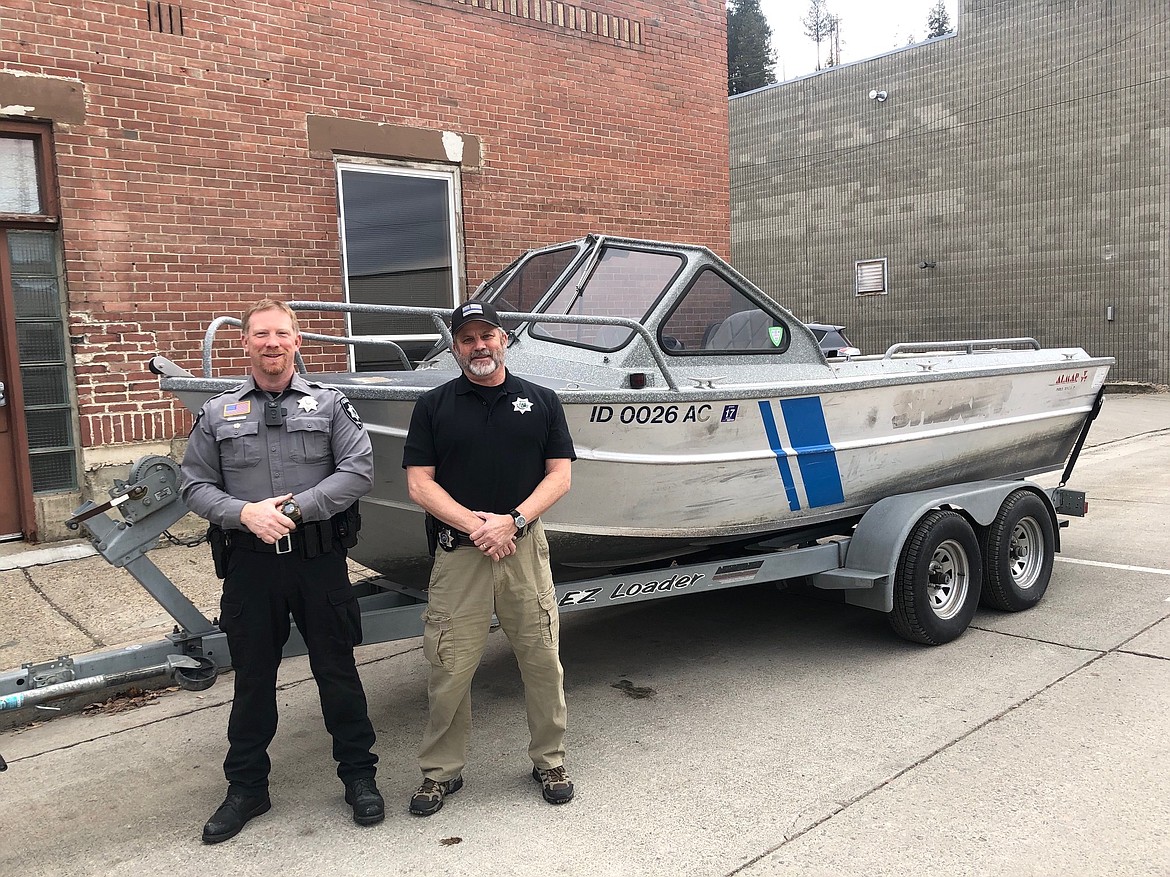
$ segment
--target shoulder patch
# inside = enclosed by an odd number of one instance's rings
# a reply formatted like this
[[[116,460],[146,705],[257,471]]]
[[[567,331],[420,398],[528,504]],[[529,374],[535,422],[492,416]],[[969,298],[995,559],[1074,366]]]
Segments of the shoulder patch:
[[[356,409],[348,399],[343,396],[340,402],[340,406],[347,416],[360,428],[364,429],[364,425]]]

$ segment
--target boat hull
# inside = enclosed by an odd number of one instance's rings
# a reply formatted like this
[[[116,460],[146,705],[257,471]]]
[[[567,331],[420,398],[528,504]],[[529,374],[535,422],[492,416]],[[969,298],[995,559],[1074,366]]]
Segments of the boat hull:
[[[1022,478],[1062,467],[1077,439],[1108,371],[1108,365],[1033,363],[1030,367],[908,380],[904,375],[839,384],[806,394],[791,386],[770,392],[596,395],[577,402],[573,392],[561,392],[578,456],[570,492],[543,517],[560,579],[683,555],[728,542],[854,519],[882,498],[909,491],[992,478]],[[365,532],[353,554],[354,559],[404,584],[424,586],[429,569],[421,511],[408,498],[400,459],[413,399],[365,400],[354,387],[355,403],[369,427],[377,458],[376,485],[362,505]]]

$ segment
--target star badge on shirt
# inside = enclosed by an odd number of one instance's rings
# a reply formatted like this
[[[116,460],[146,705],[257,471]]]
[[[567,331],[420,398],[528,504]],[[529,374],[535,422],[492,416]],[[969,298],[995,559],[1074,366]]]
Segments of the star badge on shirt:
[[[305,412],[312,412],[318,408],[318,404],[315,398],[311,396],[303,396],[298,403],[298,407]]]
[[[514,411],[521,414],[526,413],[532,410],[533,406],[530,400],[523,397],[518,397],[513,403],[513,407]]]

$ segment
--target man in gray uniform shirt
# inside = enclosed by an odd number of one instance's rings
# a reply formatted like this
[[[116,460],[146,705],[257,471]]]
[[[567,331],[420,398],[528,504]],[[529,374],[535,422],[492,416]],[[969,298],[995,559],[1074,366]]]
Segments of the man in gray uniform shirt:
[[[371,442],[355,409],[340,391],[302,378],[295,370],[295,355],[302,342],[295,315],[282,301],[264,300],[251,307],[243,317],[243,347],[251,362],[251,377],[239,386],[206,402],[192,430],[183,462],[183,499],[192,511],[208,520],[217,574],[224,579],[220,624],[226,635],[235,672],[235,694],[228,725],[229,750],[223,766],[229,785],[227,797],[203,828],[203,841],[214,844],[235,836],[248,820],[270,810],[268,748],[277,728],[276,678],[292,615],[306,643],[326,726],[333,738],[333,755],[356,823],[369,826],[384,819],[384,802],[374,782],[377,758],[371,751],[375,738],[352,648],[361,641],[361,616],[348,576],[346,549],[356,542],[357,500],[371,489],[373,464]]]

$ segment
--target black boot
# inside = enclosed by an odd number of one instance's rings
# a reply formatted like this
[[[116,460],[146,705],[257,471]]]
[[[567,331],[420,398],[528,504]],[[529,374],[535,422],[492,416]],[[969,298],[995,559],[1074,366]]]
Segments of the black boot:
[[[377,824],[384,819],[384,800],[377,788],[373,777],[368,777],[351,781],[345,785],[345,801],[353,807],[353,820],[359,825],[365,826]]]
[[[268,811],[272,805],[267,792],[260,795],[249,795],[229,790],[224,801],[204,826],[202,838],[204,843],[213,844],[228,840],[236,835],[249,820]]]

